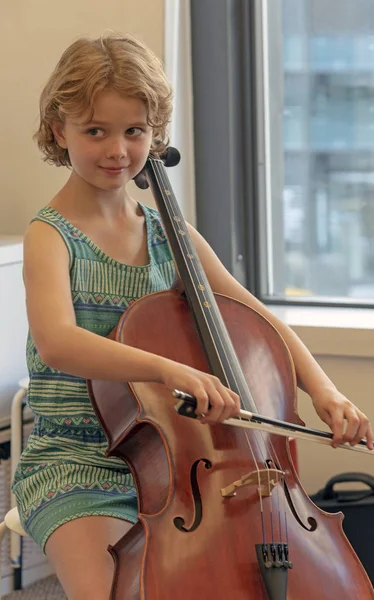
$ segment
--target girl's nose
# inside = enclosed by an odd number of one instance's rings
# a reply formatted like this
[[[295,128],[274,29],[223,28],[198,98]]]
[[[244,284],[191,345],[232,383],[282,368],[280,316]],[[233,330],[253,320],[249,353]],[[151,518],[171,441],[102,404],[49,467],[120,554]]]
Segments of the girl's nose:
[[[118,140],[112,140],[111,144],[108,145],[107,152],[107,158],[114,158],[118,160],[127,156],[127,149],[125,140],[121,139],[116,139]]]

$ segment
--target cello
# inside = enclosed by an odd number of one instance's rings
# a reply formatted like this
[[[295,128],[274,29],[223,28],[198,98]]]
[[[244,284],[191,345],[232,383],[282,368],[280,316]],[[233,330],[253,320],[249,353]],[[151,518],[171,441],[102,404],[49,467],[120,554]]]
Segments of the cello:
[[[87,384],[92,404],[108,441],[107,455],[121,457],[130,467],[138,493],[138,522],[109,550],[116,564],[110,600],[323,600],[335,599],[374,600],[374,590],[364,569],[342,530],[342,516],[327,514],[314,505],[302,487],[293,465],[287,438],[271,428],[274,424],[289,426],[289,434],[304,430],[304,425],[296,411],[296,376],[290,353],[279,333],[265,318],[243,303],[212,292],[174,195],[162,159],[150,156],[145,167],[146,176],[155,198],[174,257],[179,277],[172,289],[147,295],[133,303],[122,316],[112,337],[119,343],[127,344],[213,374],[240,396],[243,411],[237,420],[239,428],[229,424],[201,425],[195,417],[193,398],[175,389],[174,396],[180,399],[175,407],[169,390],[160,383],[89,380]],[[259,427],[265,422],[263,431],[242,427],[245,421]],[[171,151],[168,160],[176,164]]]

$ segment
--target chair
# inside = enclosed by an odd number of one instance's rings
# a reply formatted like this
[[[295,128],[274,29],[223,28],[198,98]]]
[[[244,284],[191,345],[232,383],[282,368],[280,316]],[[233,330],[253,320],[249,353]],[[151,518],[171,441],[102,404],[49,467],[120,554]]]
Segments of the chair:
[[[24,530],[21,525],[17,507],[12,507],[6,514],[2,523],[0,523],[0,548],[2,547],[2,543],[5,536],[8,531],[10,531],[12,535],[17,535],[17,540],[18,542],[21,536],[27,536],[27,534]],[[20,554],[19,554],[15,563],[13,557],[12,551],[13,553],[12,543],[11,546],[11,566],[16,569],[21,569],[21,558]],[[1,571],[2,567],[1,560],[0,562],[0,600],[1,600],[2,596],[2,581],[1,577],[2,575]],[[19,549],[21,545],[19,542],[17,545]]]
[[[11,537],[10,551],[11,565],[15,571],[15,575],[14,579],[21,582],[21,536],[27,536],[27,533],[22,528],[14,496],[12,493],[10,502],[11,508],[6,514],[3,522],[0,523],[0,549],[1,551],[3,539],[9,530]],[[19,389],[15,394],[12,401],[11,412],[11,474],[12,480],[21,454],[22,448],[23,416],[23,412],[29,381],[27,377],[18,382]],[[1,559],[0,561],[0,600],[1,600]],[[21,583],[14,588],[21,589]]]

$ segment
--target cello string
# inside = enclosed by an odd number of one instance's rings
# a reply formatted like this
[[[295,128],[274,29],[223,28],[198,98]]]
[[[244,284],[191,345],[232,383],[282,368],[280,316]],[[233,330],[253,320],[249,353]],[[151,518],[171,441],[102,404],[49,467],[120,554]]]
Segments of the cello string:
[[[171,222],[174,225],[176,221],[175,217],[177,217],[177,212],[170,202],[171,194],[166,193],[170,187],[167,182],[167,178],[164,176],[165,172],[162,165],[158,162],[152,162],[153,171],[157,181],[160,192],[163,193],[164,204]],[[261,489],[261,479],[259,465],[246,431],[245,438],[253,459],[256,469],[259,489]],[[262,495],[260,493],[260,507],[263,525],[263,531],[265,531],[264,520],[264,511]],[[176,239],[182,252],[183,257],[188,249],[185,244],[181,245],[181,241],[176,234]],[[220,355],[216,346],[212,332],[209,332],[216,348],[216,352],[221,364],[222,369],[225,373],[222,363],[220,359]],[[208,330],[210,330],[204,311],[202,313],[204,317]],[[188,264],[187,265],[188,270],[193,284],[193,281]],[[264,454],[260,447],[260,454]],[[168,198],[167,202],[165,198],[165,194]],[[179,208],[177,203],[175,207]],[[242,393],[241,395],[242,399],[244,396]],[[162,191],[164,187],[165,192]],[[184,243],[186,240],[182,239]],[[164,180],[164,178],[166,181],[166,185]],[[269,478],[269,472],[268,474],[268,480]],[[162,181],[163,187],[161,184]],[[266,464],[265,459],[264,462]]]
[[[157,180],[161,194],[163,190],[160,182],[161,180],[168,200],[164,199],[164,205],[168,212],[169,219],[173,224],[180,223],[185,226],[183,218],[178,215],[179,206],[174,199],[176,208],[172,206],[173,200],[173,196],[170,190],[170,186],[164,169],[162,163],[154,161],[151,165],[156,167],[153,170]],[[195,251],[188,247],[189,238],[188,231],[184,231],[178,230],[182,238],[182,244],[179,236],[175,235],[178,243],[181,250],[185,249],[185,255],[192,257]],[[251,443],[246,435],[247,444],[251,452],[256,467],[258,480],[259,489],[261,489],[260,471]],[[225,372],[215,343],[213,334],[205,316],[205,312],[200,303],[203,315],[212,340],[216,348],[217,355],[220,361],[222,369]],[[271,490],[270,472],[265,458],[265,454],[261,446],[258,448],[262,456],[264,464],[267,468],[267,473],[269,490]],[[218,331],[216,323],[213,318],[212,322],[216,330],[216,336],[220,341],[223,352],[226,354],[225,349]],[[271,493],[269,499],[270,506],[272,530],[274,531],[273,520],[273,511],[272,509],[273,497]],[[240,386],[232,369],[231,374],[237,388],[240,392]],[[260,506],[262,517],[264,513],[262,495],[260,493]],[[195,278],[198,282],[197,274],[193,260],[190,261],[195,274]],[[188,260],[184,262],[191,276]],[[261,436],[262,446],[265,446],[262,434]],[[226,362],[230,368],[230,362],[226,357]],[[245,394],[241,392],[241,398],[245,398]],[[279,503],[278,501],[278,513],[280,512]],[[231,341],[227,333],[228,340],[231,344]],[[274,452],[273,443],[271,446]],[[256,405],[252,398],[254,406]],[[192,284],[194,280],[191,278]]]
[[[162,164],[159,161],[154,165],[159,166],[157,175],[159,175],[158,179],[162,181],[168,201],[164,200],[164,204],[168,210],[169,220],[171,217],[170,213],[172,211],[173,224],[178,223],[185,225],[182,215],[178,216],[178,211],[179,207],[175,198],[171,192],[171,187]],[[178,230],[182,238],[182,243],[175,231],[175,236],[181,249],[185,249],[185,256],[193,256],[195,251],[187,246],[190,241],[187,229],[184,231]],[[287,518],[284,486],[285,486],[284,478],[282,478],[281,483],[283,490],[283,494],[280,494],[279,486],[275,495],[278,511],[278,519],[281,524],[281,508],[279,500],[281,496],[283,500],[283,509],[285,518]],[[260,489],[261,485],[258,464],[253,452],[251,443],[246,435],[248,447],[251,451],[253,459],[255,463],[258,475],[258,483]],[[268,473],[267,472],[269,490],[271,490],[270,471],[264,456],[264,450],[260,447],[259,449],[264,463],[267,467]],[[270,506],[272,530],[274,531],[273,506],[274,495],[270,494],[269,502]],[[226,361],[231,370],[231,374],[235,382],[237,390],[240,392],[240,386],[234,372],[231,368],[231,364],[226,355]],[[213,325],[216,331],[216,336],[220,341],[223,352],[226,354],[224,344],[223,344],[214,319],[212,319]],[[277,464],[272,460],[274,468],[281,463],[271,440],[270,445],[273,455],[275,453]],[[202,307],[200,302],[201,309],[207,326],[210,331],[211,339],[215,340],[205,317],[205,312]],[[195,263],[191,260],[193,270],[194,268],[195,279],[198,281],[197,273],[195,267]],[[266,446],[263,438],[263,433],[259,436],[257,431],[257,437],[261,439],[263,448]],[[261,513],[263,516],[263,507],[262,496],[260,493],[260,503]],[[184,262],[190,273],[188,260]],[[246,397],[246,393],[240,393],[242,398]],[[282,538],[282,529],[280,525],[279,531]],[[257,406],[252,397],[252,401],[255,407]],[[231,341],[227,333],[226,334],[230,344]],[[216,347],[216,349],[219,359],[220,357]],[[160,184],[159,189],[162,191]],[[174,201],[175,207],[172,206]],[[221,359],[220,362],[223,369]]]
[[[178,210],[179,207],[173,198],[163,165],[161,161],[151,160],[150,161],[161,193],[163,194],[165,208],[167,209],[169,218],[172,224],[180,223],[180,227],[184,224],[184,220],[179,216],[178,211],[172,205],[174,200]],[[223,371],[227,372],[223,365],[215,341],[218,337],[223,353],[226,354],[224,345],[214,320],[212,319],[213,326],[216,332],[216,338],[214,338],[211,328],[206,318],[204,309],[201,305],[201,310],[212,340],[216,348],[216,352],[221,364]],[[182,244],[178,235],[175,236],[182,252],[185,256],[192,256],[196,253],[188,246],[189,238],[188,231],[183,231],[179,230],[182,240]],[[263,448],[266,447],[262,432],[258,437],[262,440],[262,444],[256,444],[266,466],[268,470],[268,482],[269,490],[271,491],[270,471],[267,462]],[[261,488],[260,470],[250,441],[246,432],[247,444],[251,452],[252,456],[257,472],[259,488]],[[274,542],[273,495],[270,493],[269,501],[270,507],[272,537]],[[232,378],[239,392],[241,387],[226,355],[226,362],[230,369]],[[193,259],[189,262],[185,260],[185,264],[191,276],[190,263],[192,266],[196,281],[198,281],[198,276]],[[262,495],[260,492],[260,507],[263,521],[264,513]],[[280,514],[279,497],[277,493],[278,503],[278,514]],[[273,452],[277,455],[272,442],[270,444]],[[246,394],[241,393],[241,398],[245,398]],[[257,408],[253,398],[252,399],[253,405]],[[192,277],[191,281],[196,290]],[[197,299],[199,297],[197,290],[196,292]],[[277,456],[277,462],[279,465],[279,459]],[[208,301],[206,295],[204,300]],[[227,333],[227,338],[231,341]],[[159,185],[161,181],[163,186]],[[273,465],[276,466],[273,459]],[[265,531],[264,523],[263,530]]]
[[[205,315],[205,313],[200,301],[200,306],[208,329],[212,340],[223,371],[225,372],[215,340],[217,337],[220,341],[222,352],[225,354],[226,362],[229,368],[233,379],[240,394],[242,399],[245,399],[246,395],[250,395],[249,390],[246,389],[240,393],[241,386],[231,367],[231,365],[226,353],[224,344],[222,342],[220,334],[217,329],[217,325],[213,319],[211,320],[216,331],[216,337],[215,339]],[[158,166],[159,175],[158,180],[164,180],[163,183],[164,189],[166,190],[165,194],[168,198],[168,202],[164,199],[166,208],[171,205],[173,221],[179,222],[181,219],[172,205],[173,200],[173,196],[169,191],[170,186],[168,183],[164,169],[161,161],[156,161],[154,162],[156,169]],[[181,235],[182,241],[176,236],[180,247],[185,247],[185,255],[189,255],[191,256],[195,253],[194,249],[188,247],[187,243],[190,242],[188,232],[187,230],[181,232],[185,235]],[[191,261],[192,268],[194,272],[196,280],[198,279],[195,267],[195,263]],[[226,331],[227,343],[231,344],[231,339]],[[191,272],[188,261],[184,262],[189,272]],[[257,408],[255,403],[252,397],[252,401],[256,409]],[[175,200],[174,199],[177,209],[179,208]],[[217,313],[219,311],[218,306],[216,306]],[[209,301],[205,295],[205,301]],[[170,218],[170,210],[168,210],[169,216]],[[265,464],[266,464],[264,455],[263,457]],[[237,365],[239,362],[236,357]],[[192,277],[191,280],[193,284]]]

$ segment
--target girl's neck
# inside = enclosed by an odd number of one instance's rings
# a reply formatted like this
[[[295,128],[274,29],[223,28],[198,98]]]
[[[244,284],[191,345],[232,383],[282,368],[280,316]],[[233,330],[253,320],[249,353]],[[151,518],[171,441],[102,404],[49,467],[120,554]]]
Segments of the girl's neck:
[[[128,195],[125,186],[121,189],[108,191],[99,189],[89,184],[81,178],[73,171],[65,185],[56,195],[49,204],[64,216],[69,215],[68,219],[82,220],[99,218],[111,221],[125,217],[138,212],[138,203]]]

